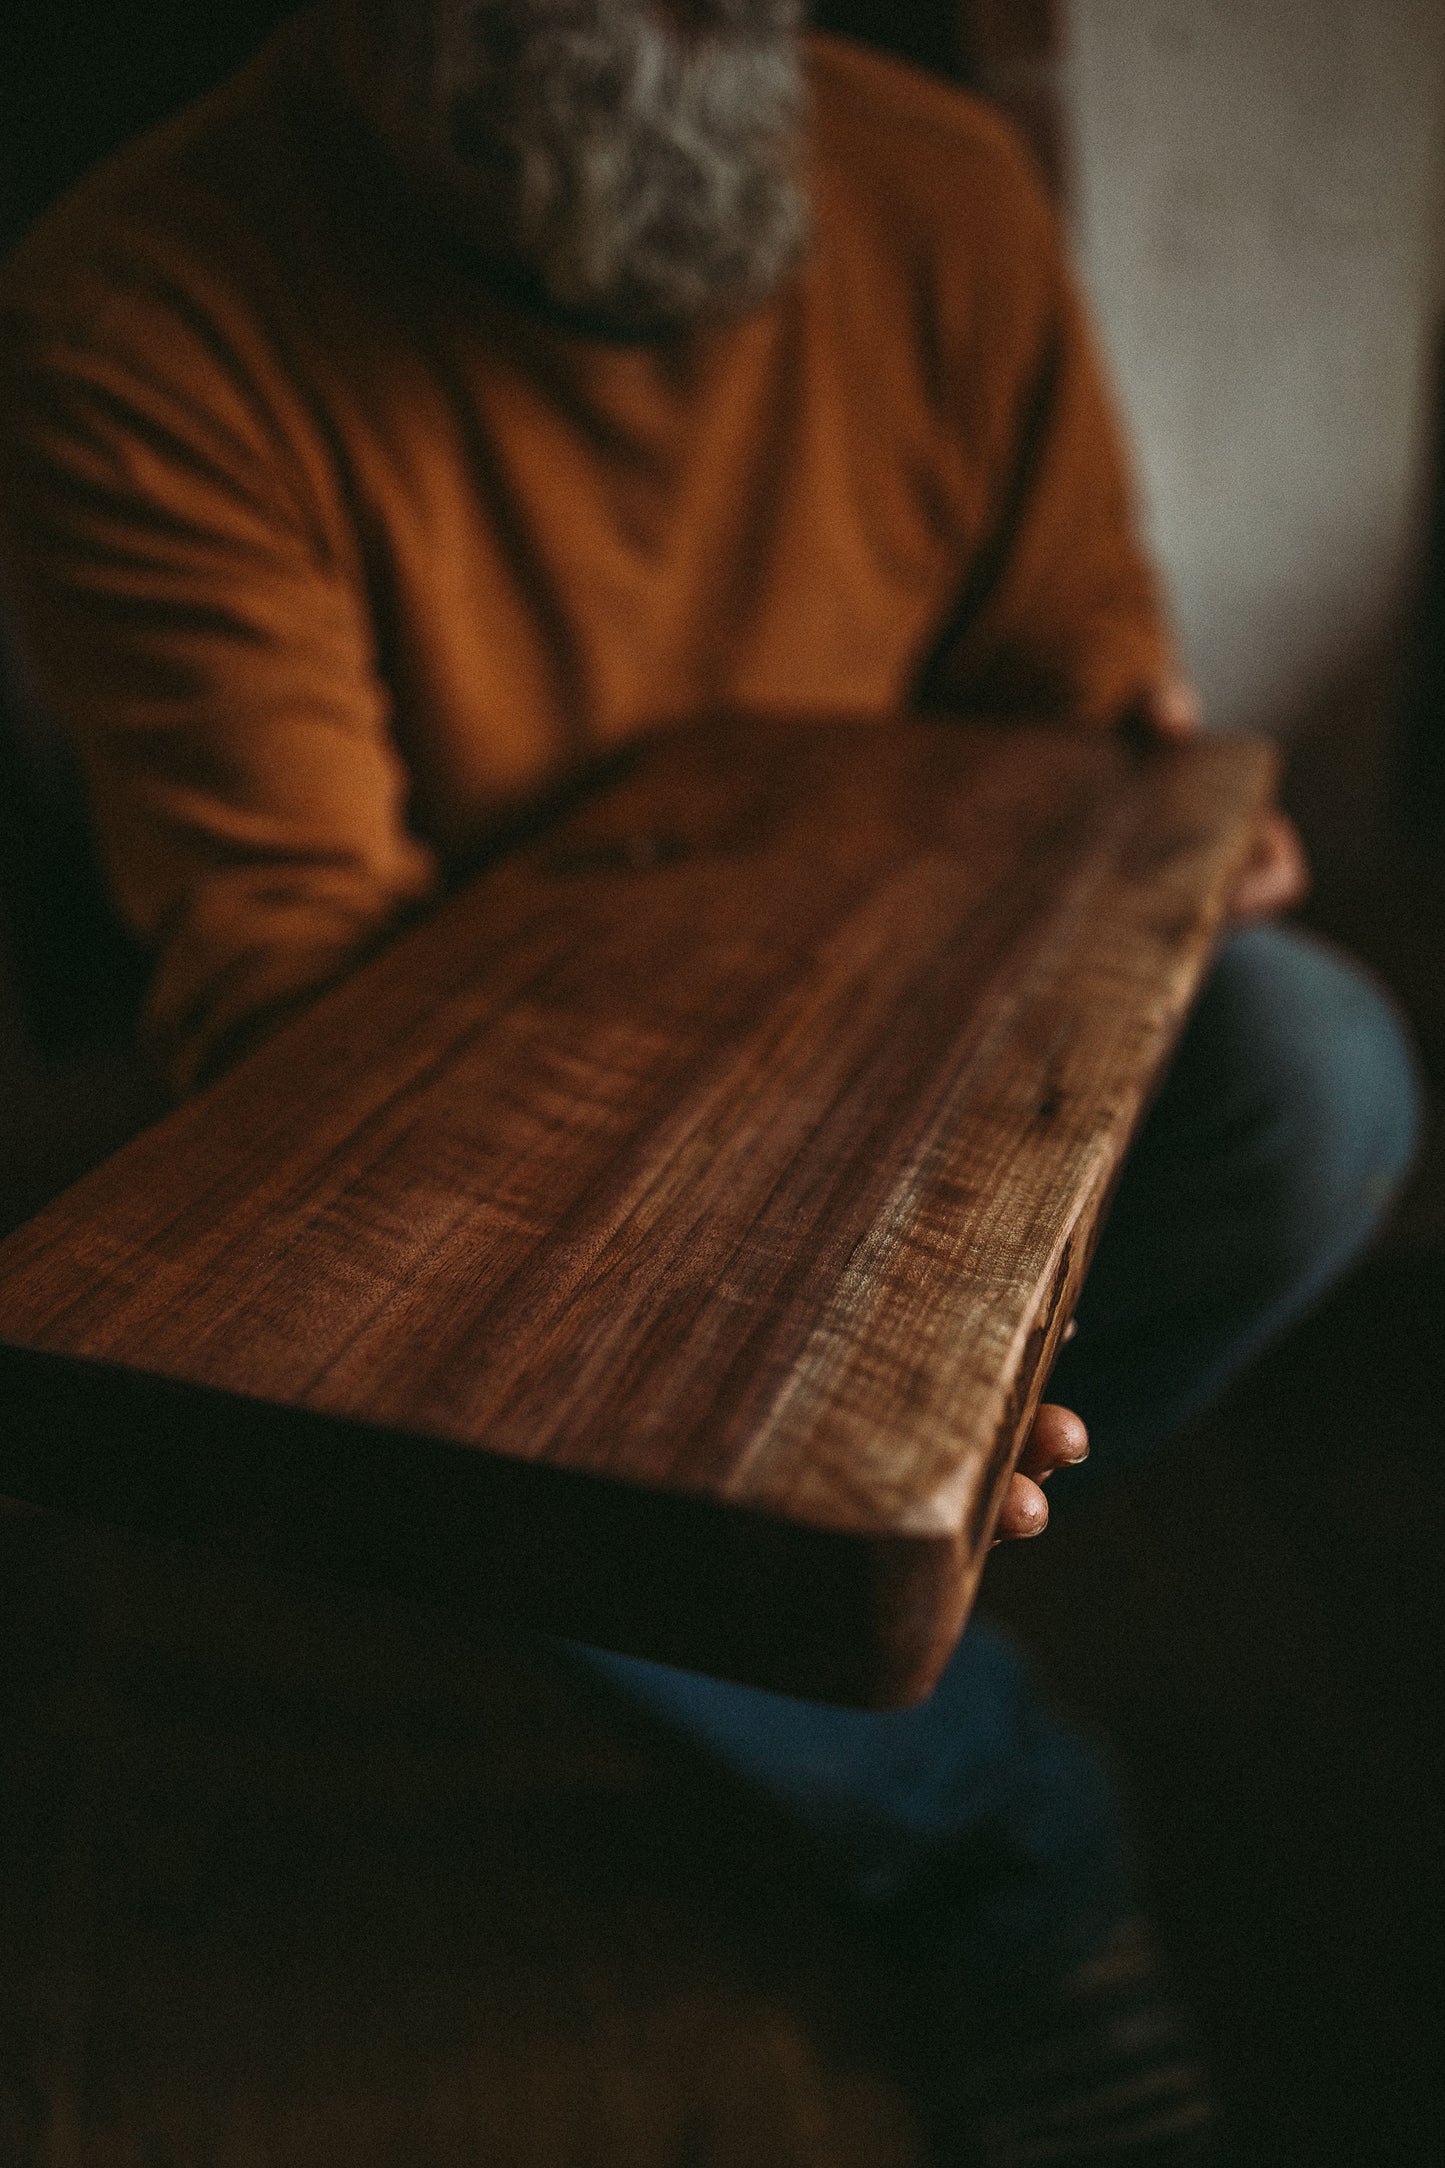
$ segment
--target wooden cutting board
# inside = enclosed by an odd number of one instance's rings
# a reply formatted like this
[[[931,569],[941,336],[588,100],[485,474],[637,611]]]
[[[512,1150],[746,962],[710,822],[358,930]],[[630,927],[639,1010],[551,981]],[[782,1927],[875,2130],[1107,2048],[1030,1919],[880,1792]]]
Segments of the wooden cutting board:
[[[963,1628],[1003,1489],[1077,1293],[1115,1172],[1198,982],[1276,767],[1266,746],[1232,739],[1140,754],[1119,742],[925,721],[879,724],[737,721],[658,738],[370,961],[229,1075],[151,1128],[0,1245],[0,1490],[421,1599],[461,1619],[498,1617],[818,1697],[883,1705],[925,1692]]]

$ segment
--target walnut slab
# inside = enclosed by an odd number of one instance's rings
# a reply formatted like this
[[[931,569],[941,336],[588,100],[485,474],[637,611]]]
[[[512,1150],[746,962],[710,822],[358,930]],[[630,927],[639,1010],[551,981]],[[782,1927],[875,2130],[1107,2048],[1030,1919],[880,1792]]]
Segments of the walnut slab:
[[[1004,1485],[1078,1291],[1116,1170],[1201,976],[1276,764],[1262,744],[1225,739],[1141,755],[1119,742],[951,724],[740,721],[659,737],[366,964],[230,1075],[147,1131],[0,1246],[0,1487],[14,1495],[426,1600],[460,1619],[501,1618],[825,1698],[882,1705],[925,1693],[963,1628]]]

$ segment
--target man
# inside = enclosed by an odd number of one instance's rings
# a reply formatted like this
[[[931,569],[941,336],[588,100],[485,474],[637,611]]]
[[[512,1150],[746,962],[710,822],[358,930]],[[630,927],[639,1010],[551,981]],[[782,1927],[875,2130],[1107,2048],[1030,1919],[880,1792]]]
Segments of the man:
[[[884,716],[912,704],[1185,734],[1197,723],[1132,524],[1122,453],[1049,208],[1007,130],[957,93],[837,42],[800,39],[795,0],[322,0],[220,92],[83,183],[18,251],[0,295],[0,507],[6,604],[35,684],[79,746],[116,903],[155,957],[144,1025],[155,1057],[181,1091],[217,1072],[437,887],[511,809],[586,757],[656,723],[727,706]],[[955,2087],[946,2139],[996,2159],[1203,2160],[1208,2115],[1136,1935],[1108,1790],[1087,1752],[1036,1707],[1012,1652],[975,1628],[925,1708],[882,1718],[821,1709],[592,1653],[582,1660],[793,1814],[849,1897],[883,1917],[942,1887],[945,1960],[1001,2017],[993,2091]],[[1095,1463],[1116,1464],[1180,1423],[1359,1249],[1409,1158],[1415,1104],[1409,1057],[1381,998],[1342,960],[1259,926],[1229,944],[1126,1177],[1055,1384],[1095,1433]],[[1006,1535],[1043,1527],[1043,1479],[1085,1451],[1084,1423],[1062,1407],[1043,1410],[1003,1513]],[[1245,916],[1291,901],[1303,877],[1293,832],[1274,816],[1237,902]],[[1008,2065],[1041,2010],[1070,2013],[1049,2086]]]

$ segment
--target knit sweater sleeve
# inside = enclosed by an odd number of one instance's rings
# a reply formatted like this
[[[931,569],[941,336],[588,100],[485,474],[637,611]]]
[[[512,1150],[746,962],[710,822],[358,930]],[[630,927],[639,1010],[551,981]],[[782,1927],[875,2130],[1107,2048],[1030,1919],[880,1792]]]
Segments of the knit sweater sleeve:
[[[246,315],[183,261],[62,219],[55,234],[20,252],[0,282],[0,590],[34,688],[79,751],[107,876],[123,918],[155,955],[144,1024],[155,1057],[178,1089],[190,1089],[275,1015],[327,981],[436,881],[434,863],[405,827],[406,778],[391,742],[389,701],[376,666],[362,575],[327,530],[279,368]]]
[[[998,259],[991,279],[986,265],[971,289],[974,310],[955,334],[961,396],[959,425],[981,449],[990,487],[983,535],[925,675],[923,702],[995,715],[1024,714],[1093,729],[1113,722],[1174,667],[1174,643],[1159,583],[1141,538],[1130,463],[1096,338],[1052,208],[1022,151],[1002,140],[974,213],[989,242],[973,252]],[[941,307],[946,317],[948,266],[944,255]],[[976,386],[988,387],[982,409]]]

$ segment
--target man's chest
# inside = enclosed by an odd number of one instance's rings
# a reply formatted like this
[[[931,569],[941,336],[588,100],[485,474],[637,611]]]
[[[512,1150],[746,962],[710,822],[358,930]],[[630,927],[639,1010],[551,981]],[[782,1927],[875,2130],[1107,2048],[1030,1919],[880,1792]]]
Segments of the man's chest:
[[[537,338],[517,353],[485,341],[428,340],[375,373],[347,419],[348,488],[360,532],[381,667],[395,698],[396,729],[415,782],[414,820],[446,849],[498,802],[542,785],[570,763],[657,724],[724,707],[845,713],[896,712],[951,613],[983,520],[981,486],[908,375],[906,347],[872,354],[826,332],[816,294],[678,352],[566,347]]]

